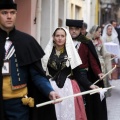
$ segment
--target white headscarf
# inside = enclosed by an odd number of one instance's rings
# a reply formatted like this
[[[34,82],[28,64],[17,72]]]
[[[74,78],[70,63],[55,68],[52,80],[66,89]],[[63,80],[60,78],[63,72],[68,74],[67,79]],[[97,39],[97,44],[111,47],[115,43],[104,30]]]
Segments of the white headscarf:
[[[98,27],[100,26],[97,25],[93,25],[95,26],[91,26],[93,27],[91,28],[86,36],[88,38],[92,40],[94,39],[94,36]]]
[[[111,38],[112,42],[116,43],[116,39],[119,39],[117,38],[118,36],[118,35],[115,29],[111,24],[107,24],[104,28],[103,30],[102,37],[103,42],[106,42],[106,39],[108,35],[107,34],[107,30],[108,26],[111,26],[112,27],[112,31]],[[118,45],[118,42],[117,43]]]
[[[82,64],[82,62],[78,53],[77,50],[76,50],[70,34],[68,30],[66,28],[60,27],[61,28],[64,30],[65,30],[66,34],[66,41],[65,46],[68,57],[68,59],[70,63],[72,69],[73,69],[81,64]],[[52,40],[51,38],[47,45],[44,51],[45,53],[45,54],[42,59],[42,65],[44,70],[46,71],[48,62],[50,56],[54,45],[53,41],[53,37]]]

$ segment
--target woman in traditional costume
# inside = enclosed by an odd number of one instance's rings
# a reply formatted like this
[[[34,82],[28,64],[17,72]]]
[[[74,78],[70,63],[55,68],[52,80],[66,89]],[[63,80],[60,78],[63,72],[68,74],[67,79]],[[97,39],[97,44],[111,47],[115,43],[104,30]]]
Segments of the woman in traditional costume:
[[[118,38],[118,34],[115,29],[111,24],[108,24],[104,27],[102,37],[103,43],[107,45],[112,45],[108,47],[110,47],[112,48],[110,49],[108,48],[109,51],[115,54],[118,58],[116,58],[114,62],[118,63],[118,61],[120,57],[120,46]],[[116,47],[113,47],[111,46],[115,46]]]
[[[108,72],[108,71],[112,69],[112,65],[110,60],[114,55],[110,53],[107,51],[101,38],[101,27],[97,25],[94,25],[90,30],[88,34],[87,33],[87,37],[91,39],[95,47],[96,51],[98,55],[102,70],[102,71],[104,74]],[[104,82],[104,86],[106,87],[110,87],[111,86],[108,79],[111,79],[111,74],[109,74],[107,79],[107,77],[106,76],[103,80]],[[108,91],[107,92],[107,96],[111,96],[110,90]]]
[[[111,42],[115,43],[119,45],[118,34],[115,29],[111,24],[108,24],[104,27],[102,37],[103,42]]]
[[[47,76],[51,79],[49,79],[51,84],[55,91],[59,93],[61,97],[63,97],[77,93],[81,92],[80,91],[80,87],[79,89],[78,83],[82,85],[83,87],[87,87],[89,90],[90,88],[93,89],[98,87],[94,85],[92,85],[92,83],[86,80],[87,81],[82,81],[79,76],[80,69],[79,65],[82,63],[80,58],[75,48],[71,37],[67,29],[61,27],[56,29],[53,34],[53,38],[50,40],[45,49],[45,55],[42,60],[43,67],[46,72]],[[78,96],[80,97],[72,98],[63,101],[59,104],[55,105],[54,106],[55,115],[57,120],[87,120],[86,116],[85,109],[83,101],[82,96]],[[48,115],[46,118],[47,119]]]

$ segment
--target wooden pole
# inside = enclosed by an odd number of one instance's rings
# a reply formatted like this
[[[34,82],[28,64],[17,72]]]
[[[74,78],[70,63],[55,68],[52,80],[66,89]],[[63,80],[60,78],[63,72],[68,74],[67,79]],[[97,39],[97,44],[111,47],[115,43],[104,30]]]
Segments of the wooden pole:
[[[39,104],[36,105],[36,107],[40,107],[50,104],[55,104],[53,103],[58,102],[72,97],[75,97],[88,94],[95,92],[99,92],[102,88],[96,88],[98,89],[90,90],[83,92],[71,95],[64,97],[54,100],[53,100]]]
[[[113,71],[116,67],[116,64],[114,68],[113,68],[102,77],[102,79],[105,77]],[[100,81],[101,79],[98,79],[97,81],[92,84],[94,85]]]

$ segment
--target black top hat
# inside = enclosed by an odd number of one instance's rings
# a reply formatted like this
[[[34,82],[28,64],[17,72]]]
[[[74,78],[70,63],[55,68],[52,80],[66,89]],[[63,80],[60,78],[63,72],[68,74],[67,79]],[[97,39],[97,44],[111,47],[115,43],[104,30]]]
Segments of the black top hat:
[[[83,20],[76,20],[70,19],[66,19],[66,26],[73,27],[77,27],[82,28],[83,22]]]
[[[17,11],[17,4],[12,0],[0,0],[0,9],[16,9]]]

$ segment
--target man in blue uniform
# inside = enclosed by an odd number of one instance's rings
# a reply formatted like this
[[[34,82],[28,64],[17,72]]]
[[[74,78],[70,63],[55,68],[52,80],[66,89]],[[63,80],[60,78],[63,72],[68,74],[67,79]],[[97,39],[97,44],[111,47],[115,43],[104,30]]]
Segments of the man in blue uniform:
[[[0,120],[27,120],[29,119],[33,120],[33,119],[37,120],[40,113],[37,112],[39,112],[37,108],[35,108],[35,104],[37,104],[40,102],[39,99],[42,100],[43,94],[46,98],[53,99],[59,98],[59,96],[52,88],[43,71],[41,63],[41,58],[43,57],[44,53],[42,49],[33,37],[25,33],[19,31],[15,29],[15,23],[17,11],[17,5],[12,1],[14,0],[0,0]],[[22,99],[27,96],[28,96],[27,102]],[[34,107],[32,108],[30,110],[30,107]],[[31,97],[33,98],[28,98]]]

